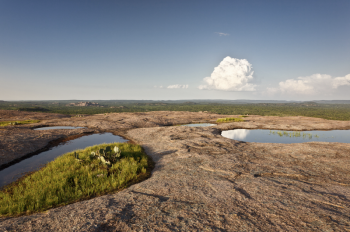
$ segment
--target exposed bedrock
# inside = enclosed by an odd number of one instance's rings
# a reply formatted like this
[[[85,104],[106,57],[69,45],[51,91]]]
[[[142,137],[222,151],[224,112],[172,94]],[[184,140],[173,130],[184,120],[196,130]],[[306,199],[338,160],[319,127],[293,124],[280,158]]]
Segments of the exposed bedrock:
[[[207,230],[220,231],[346,231],[350,229],[350,144],[318,142],[294,144],[280,144],[244,143],[225,138],[220,135],[222,129],[258,127],[265,128],[276,125],[270,129],[283,129],[286,125],[300,130],[323,129],[343,129],[349,127],[349,122],[342,122],[296,117],[287,118],[250,116],[248,122],[223,124],[214,127],[198,128],[173,126],[131,129],[123,132],[124,136],[143,146],[146,152],[155,162],[155,167],[150,178],[120,192],[50,210],[44,213],[14,218],[0,218],[0,231],[130,231],[203,231]]]

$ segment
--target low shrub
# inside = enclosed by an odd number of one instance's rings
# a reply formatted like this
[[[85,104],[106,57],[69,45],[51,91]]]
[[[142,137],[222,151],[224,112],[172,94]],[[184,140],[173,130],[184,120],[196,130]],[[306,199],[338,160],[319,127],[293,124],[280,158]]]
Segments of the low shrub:
[[[221,118],[217,119],[216,123],[217,122],[218,123],[233,122],[243,122],[244,120],[240,118],[236,118],[232,117],[230,118]]]

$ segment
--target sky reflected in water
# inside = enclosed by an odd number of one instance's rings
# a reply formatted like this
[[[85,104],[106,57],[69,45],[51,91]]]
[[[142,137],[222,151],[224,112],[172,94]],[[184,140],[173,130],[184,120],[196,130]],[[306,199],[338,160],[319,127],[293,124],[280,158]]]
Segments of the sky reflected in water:
[[[331,142],[350,143],[350,130],[343,130],[321,131],[292,131],[270,130],[265,130],[259,129],[255,130],[243,129],[236,129],[232,130],[222,131],[221,135],[227,138],[247,142],[272,143],[284,143],[288,144],[293,143],[299,143],[315,141],[322,142]]]

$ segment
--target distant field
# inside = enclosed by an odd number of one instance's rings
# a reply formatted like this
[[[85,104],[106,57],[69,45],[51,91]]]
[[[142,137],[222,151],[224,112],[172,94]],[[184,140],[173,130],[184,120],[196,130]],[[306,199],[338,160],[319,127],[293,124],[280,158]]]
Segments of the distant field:
[[[263,103],[241,104],[228,104],[208,102],[182,102],[178,103],[174,102],[154,101],[114,101],[94,101],[99,106],[74,106],[70,105],[81,101],[39,101],[23,102],[25,101],[0,102],[0,109],[13,110],[31,111],[77,115],[80,114],[95,114],[117,112],[137,112],[160,111],[192,111],[190,112],[206,111],[214,113],[229,115],[246,115],[279,116],[305,116],[336,120],[350,120],[350,104],[321,104],[313,102],[293,103]]]

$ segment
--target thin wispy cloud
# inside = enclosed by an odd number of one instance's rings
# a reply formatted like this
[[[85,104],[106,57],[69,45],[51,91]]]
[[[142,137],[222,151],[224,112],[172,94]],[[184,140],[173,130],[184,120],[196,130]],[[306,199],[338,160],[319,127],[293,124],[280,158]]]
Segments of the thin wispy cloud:
[[[228,33],[216,32],[214,32],[220,36],[228,36],[229,34]]]
[[[217,67],[215,67],[210,77],[207,77],[203,79],[206,84],[204,85],[200,85],[198,88],[202,90],[206,89],[211,90],[237,91],[255,91],[256,84],[249,83],[253,80],[253,76],[252,65],[245,59],[238,59],[227,56],[227,57],[223,59]]]
[[[178,89],[183,88],[181,89],[186,89],[190,86],[188,85],[182,85],[176,84],[174,85],[170,85],[166,88],[171,89]]]
[[[160,89],[164,88],[161,84],[160,86],[155,85],[154,88],[162,88]]]

